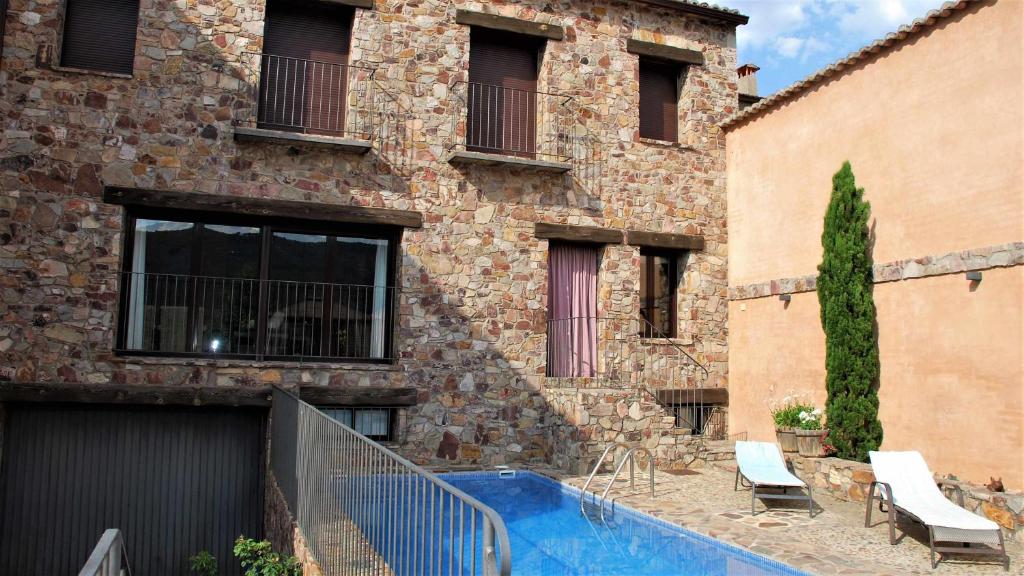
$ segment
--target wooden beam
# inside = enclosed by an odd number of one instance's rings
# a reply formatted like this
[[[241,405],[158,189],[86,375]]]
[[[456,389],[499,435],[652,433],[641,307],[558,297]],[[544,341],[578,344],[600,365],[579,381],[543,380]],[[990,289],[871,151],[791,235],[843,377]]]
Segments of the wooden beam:
[[[205,406],[271,406],[271,390],[270,386],[252,387],[193,387],[181,386],[95,385],[76,383],[0,383],[0,402],[59,402],[82,403]]]
[[[103,198],[106,203],[123,205],[253,215],[265,217],[279,217],[318,221],[384,225],[412,228],[422,228],[423,216],[421,212],[355,206],[247,197],[239,197],[175,191],[159,191],[108,186],[104,189]]]
[[[627,51],[631,53],[685,64],[702,65],[705,63],[704,56],[700,51],[676,47],[633,39],[627,39]]]
[[[696,235],[660,233],[629,230],[627,233],[627,242],[629,245],[684,250],[702,250],[704,246],[704,237]]]
[[[564,225],[538,222],[535,226],[535,237],[540,238],[580,242],[608,244],[621,244],[623,240],[623,234],[621,230],[597,227]]]
[[[565,35],[564,28],[560,26],[491,14],[459,9],[456,13],[456,23],[466,25],[482,27],[544,38],[559,41],[563,40]]]
[[[391,407],[412,406],[417,404],[418,389],[412,387],[394,388],[340,388],[320,386],[300,386],[299,395],[301,399],[311,404],[319,405]]]
[[[354,7],[359,8],[370,9],[374,9],[374,0],[318,0],[321,2],[329,4],[334,4]]]
[[[695,389],[689,388],[687,389],[662,389],[656,391],[657,403],[664,405],[674,405],[700,403],[709,404],[728,405],[728,388],[717,388]]]

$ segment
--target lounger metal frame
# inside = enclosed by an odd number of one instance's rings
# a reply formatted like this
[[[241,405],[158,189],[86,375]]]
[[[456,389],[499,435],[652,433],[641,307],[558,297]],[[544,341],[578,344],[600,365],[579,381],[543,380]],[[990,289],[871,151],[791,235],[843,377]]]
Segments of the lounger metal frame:
[[[892,488],[887,482],[873,481],[870,485],[867,499],[865,517],[865,527],[871,527],[871,519],[873,504],[877,499],[880,512],[887,512],[890,544],[895,545],[901,541],[906,533],[896,537],[896,513],[898,512],[926,527],[929,533],[929,544],[932,568],[936,569],[943,553],[950,553],[970,555],[994,555],[1000,557],[1005,571],[1009,570],[1009,556],[1006,551],[1002,530],[997,528],[999,548],[981,542],[961,542],[961,546],[936,546],[934,527],[925,523],[915,515],[897,505],[891,503]],[[955,484],[941,481],[937,483],[940,487],[947,486],[953,487],[956,491],[960,507],[964,507],[964,496],[961,488]],[[955,542],[952,540],[939,540],[939,542]],[[939,552],[939,559],[935,557]]]
[[[753,482],[742,473],[737,463],[736,477],[734,486],[734,490],[738,490],[740,486],[751,488],[751,509],[752,515],[756,515],[756,499],[791,500],[807,500],[809,515],[813,519],[813,492],[810,484],[804,482],[804,486],[786,486],[774,484],[761,484]],[[774,492],[757,492],[758,485],[764,488],[783,488],[782,494]],[[806,489],[807,494],[790,494],[786,491],[790,488],[795,488],[800,490]]]

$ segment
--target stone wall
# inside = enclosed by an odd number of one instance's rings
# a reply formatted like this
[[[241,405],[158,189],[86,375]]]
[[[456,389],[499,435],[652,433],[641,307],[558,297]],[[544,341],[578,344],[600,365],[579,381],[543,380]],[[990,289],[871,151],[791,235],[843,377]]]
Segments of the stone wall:
[[[263,0],[141,2],[134,75],[130,79],[55,68],[62,3],[50,0],[11,0],[0,77],[0,111],[5,122],[0,148],[0,253],[3,324],[0,328],[0,376],[11,381],[241,388],[268,384],[349,387],[418,386],[419,404],[406,412],[402,451],[415,460],[488,464],[545,459],[562,450],[541,421],[561,423],[544,396],[547,240],[534,237],[533,224],[543,222],[704,235],[705,249],[690,254],[682,271],[679,330],[688,351],[709,368],[719,385],[727,385],[724,139],[717,126],[736,106],[735,35],[733,26],[633,2],[527,0],[513,3],[458,0],[378,0],[372,10],[356,9],[351,60],[377,68],[376,79],[412,119],[415,136],[400,153],[355,155],[324,148],[235,142],[232,129],[252,107],[246,62],[262,49],[264,10]],[[114,353],[124,211],[100,200],[104,185],[413,210],[425,214],[424,228],[406,231],[402,237],[395,364],[390,366],[129,358]],[[573,95],[584,110],[579,121],[597,142],[597,174],[556,176],[494,166],[455,168],[445,161],[452,138],[452,83],[467,78],[470,27],[454,24],[455,10],[464,8],[565,26],[565,41],[548,41],[540,69],[540,89]],[[629,37],[700,50],[707,64],[689,68],[680,105],[681,145],[642,142],[638,135],[636,58],[624,49]],[[635,246],[607,246],[601,264],[601,315],[638,316],[639,254]]]
[[[870,464],[835,458],[809,458],[787,455],[797,475],[812,485],[815,490],[823,490],[838,499],[853,502],[865,502],[872,482],[875,478]],[[993,520],[1002,527],[1005,536],[1017,540],[1024,529],[1024,492],[994,492],[983,486],[960,481],[952,477],[937,477],[953,483],[963,491],[965,508],[975,513]],[[958,503],[957,491],[951,487],[944,487],[943,491],[951,501]]]
[[[618,443],[644,448],[647,452],[638,452],[637,457],[642,466],[646,466],[648,457],[653,456],[657,469],[672,470],[703,467],[708,461],[727,460],[734,457],[731,449],[720,450],[722,443],[691,435],[690,430],[675,427],[675,416],[655,402],[650,395],[630,390],[611,388],[549,388],[544,391],[545,400],[551,409],[545,421],[547,438],[545,443],[553,448],[547,459],[551,464],[575,474],[584,475],[589,473],[608,445]],[[618,450],[613,453],[619,458],[625,450]],[[605,465],[611,465],[612,457],[608,456]]]

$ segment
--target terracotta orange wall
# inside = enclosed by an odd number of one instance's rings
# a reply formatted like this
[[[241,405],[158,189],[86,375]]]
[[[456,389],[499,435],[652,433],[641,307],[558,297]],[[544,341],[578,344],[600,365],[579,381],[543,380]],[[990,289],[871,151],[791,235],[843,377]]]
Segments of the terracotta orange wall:
[[[813,274],[821,257],[820,234],[833,174],[848,158],[870,202],[877,239],[874,256],[878,263],[1024,241],[1024,2],[1000,0],[975,6],[873,62],[867,63],[754,120],[730,129],[727,138],[730,287]],[[962,273],[876,285],[882,372],[880,397],[885,449],[920,449],[935,471],[978,481],[1001,475],[1010,488],[1024,489],[1024,266],[984,270],[984,279],[972,293]],[[730,434],[746,432],[755,440],[775,437],[766,405],[795,391],[824,402],[824,345],[815,293],[794,294],[787,309],[775,296],[729,302],[730,390]]]
[[[1024,224],[1024,17],[1024,1],[1004,0],[979,6],[874,61],[832,81],[727,134],[727,158],[730,285],[743,284],[813,273],[820,258],[820,234],[833,176],[844,160],[850,160],[859,185],[865,188],[873,209],[877,236],[875,255],[877,263],[1022,240]]]
[[[1002,476],[1008,487],[1024,489],[1024,318],[1020,303],[1024,295],[1024,266],[987,270],[973,292],[961,273],[876,285],[874,294],[878,316],[881,369],[880,392],[880,417],[884,428],[883,450],[920,450],[936,473],[955,473],[968,480],[988,482],[989,476]],[[774,440],[774,428],[768,410],[769,402],[798,393],[823,406],[825,398],[824,336],[820,328],[818,303],[815,292],[795,294],[787,308],[775,297],[730,302],[730,434],[746,433],[750,439]]]

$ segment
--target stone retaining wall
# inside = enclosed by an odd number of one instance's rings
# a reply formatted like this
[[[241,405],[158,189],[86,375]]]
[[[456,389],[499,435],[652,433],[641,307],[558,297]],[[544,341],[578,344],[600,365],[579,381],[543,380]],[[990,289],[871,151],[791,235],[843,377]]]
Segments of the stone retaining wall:
[[[866,500],[870,484],[875,479],[871,465],[837,458],[806,458],[794,455],[788,457],[797,475],[812,484],[815,490],[824,490],[837,499],[853,502],[862,502]],[[1010,539],[1018,539],[1024,531],[1024,492],[994,492],[985,487],[958,481],[954,477],[937,477],[954,482],[964,493],[964,508],[995,521],[1002,527],[1005,535]],[[952,488],[945,488],[944,492],[951,501],[957,502],[956,490]]]

